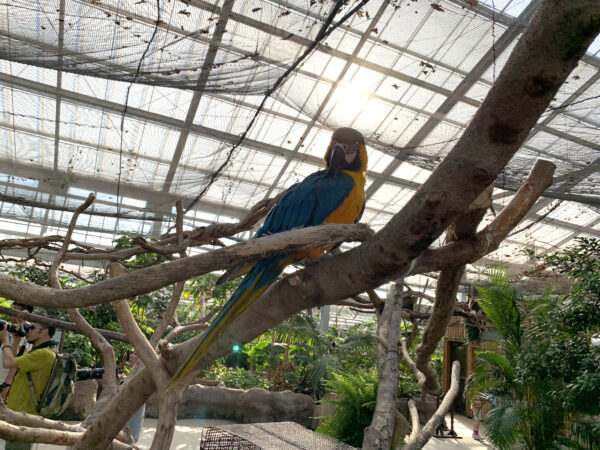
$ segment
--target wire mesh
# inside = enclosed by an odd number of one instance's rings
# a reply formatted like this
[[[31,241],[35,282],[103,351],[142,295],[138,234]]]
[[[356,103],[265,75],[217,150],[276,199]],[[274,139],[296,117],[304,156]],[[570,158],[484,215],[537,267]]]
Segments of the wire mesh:
[[[230,450],[257,450],[261,449],[270,450],[292,449],[307,450],[351,450],[355,448],[332,438],[312,431],[294,422],[276,422],[272,423],[238,424],[209,427],[202,435],[200,445],[201,450],[225,449]]]

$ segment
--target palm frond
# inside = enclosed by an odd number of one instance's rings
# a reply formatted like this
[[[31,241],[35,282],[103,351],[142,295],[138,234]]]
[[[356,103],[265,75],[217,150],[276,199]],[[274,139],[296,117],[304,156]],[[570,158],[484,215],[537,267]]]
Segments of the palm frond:
[[[486,427],[487,434],[497,447],[502,450],[512,450],[517,439],[517,433],[519,418],[519,414],[517,410],[511,402],[506,402],[492,408],[487,415],[483,422]]]
[[[485,269],[484,273],[489,279],[491,284],[500,287],[509,286],[508,267],[501,264],[494,264],[489,266]]]
[[[516,301],[516,291],[509,286],[489,286],[476,288],[482,298],[477,302],[488,319],[492,322],[499,335],[501,343],[508,355],[519,353],[521,343],[521,315],[518,309]]]

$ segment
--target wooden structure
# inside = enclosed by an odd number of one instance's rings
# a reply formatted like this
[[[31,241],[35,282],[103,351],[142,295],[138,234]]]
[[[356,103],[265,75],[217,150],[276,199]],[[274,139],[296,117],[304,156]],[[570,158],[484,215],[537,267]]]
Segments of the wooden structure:
[[[472,417],[472,411],[469,402],[465,402],[464,395],[464,389],[466,381],[469,376],[473,374],[475,367],[475,351],[480,349],[493,348],[495,344],[493,340],[485,340],[485,332],[480,342],[476,343],[468,343],[466,331],[463,318],[454,316],[451,320],[446,331],[446,335],[443,340],[443,387],[446,392],[450,387],[450,381],[451,369],[453,361],[458,359],[461,364],[460,382],[461,386],[460,391],[455,402],[455,409],[458,413],[464,411],[467,416]],[[484,415],[489,408],[489,402],[484,402],[483,409]]]

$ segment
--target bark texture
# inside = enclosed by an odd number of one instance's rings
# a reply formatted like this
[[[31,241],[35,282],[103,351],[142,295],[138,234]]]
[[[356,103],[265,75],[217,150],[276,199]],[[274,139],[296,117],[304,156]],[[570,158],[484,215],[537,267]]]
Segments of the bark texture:
[[[386,343],[383,361],[378,360],[379,370],[379,379],[375,409],[371,425],[364,430],[363,449],[374,450],[381,448],[387,448],[391,446],[395,426],[396,410],[396,403],[398,388],[399,359],[398,350],[398,339],[400,327],[402,300],[403,279],[400,279],[391,287],[384,306],[383,311],[377,322],[383,323],[378,328],[381,333],[379,337]]]

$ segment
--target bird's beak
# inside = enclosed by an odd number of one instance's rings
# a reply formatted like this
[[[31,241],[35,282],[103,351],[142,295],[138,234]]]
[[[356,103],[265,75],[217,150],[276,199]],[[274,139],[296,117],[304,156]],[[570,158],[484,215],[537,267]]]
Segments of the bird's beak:
[[[328,172],[332,174],[337,174],[354,161],[357,156],[358,152],[357,146],[336,142],[334,141],[331,146],[328,158]]]

